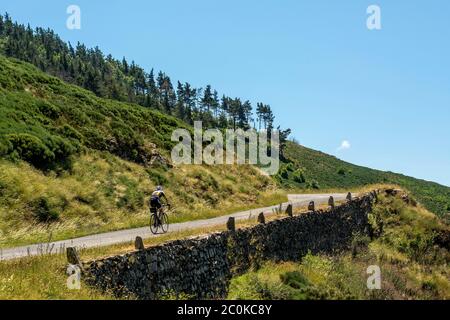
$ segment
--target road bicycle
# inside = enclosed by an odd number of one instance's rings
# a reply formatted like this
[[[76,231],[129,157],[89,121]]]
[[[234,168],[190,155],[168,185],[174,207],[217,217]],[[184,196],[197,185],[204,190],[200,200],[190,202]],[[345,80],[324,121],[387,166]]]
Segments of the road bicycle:
[[[158,234],[158,231],[160,228],[163,234],[168,232],[169,226],[169,220],[168,216],[166,212],[166,208],[170,209],[170,205],[163,204],[161,207],[162,208],[151,210],[150,221],[150,229],[153,234]]]

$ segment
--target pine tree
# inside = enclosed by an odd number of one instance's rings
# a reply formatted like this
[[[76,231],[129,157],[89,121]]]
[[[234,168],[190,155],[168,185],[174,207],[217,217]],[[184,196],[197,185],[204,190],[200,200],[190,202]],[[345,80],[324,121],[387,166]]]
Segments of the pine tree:
[[[264,104],[262,103],[257,103],[256,113],[257,117],[257,120],[259,125],[258,130],[260,131],[262,128],[262,124],[264,116],[265,111],[264,110]]]
[[[273,127],[275,117],[274,116],[270,106],[269,105],[265,105],[264,112],[265,110],[264,117],[265,127],[268,132],[270,132],[273,130],[274,126]]]
[[[122,69],[125,75],[128,75],[129,73],[129,67],[127,62],[125,58],[126,57],[123,57],[122,62]]]
[[[217,119],[218,115],[218,112],[220,107],[220,103],[218,95],[218,92],[215,90],[214,89],[212,100],[212,104],[211,106],[213,111],[214,117],[215,118]]]
[[[184,89],[182,84],[179,80],[177,83],[177,101],[175,111],[175,116],[183,120],[186,120],[186,110],[184,100]]]
[[[213,97],[212,90],[210,85],[207,85],[203,93],[203,97],[201,100],[201,104],[204,111],[205,112],[210,112],[213,102]]]
[[[0,15],[0,36],[3,36],[4,34],[4,25],[3,16]]]
[[[158,109],[169,114],[174,114],[190,124],[195,120],[204,120],[208,126],[217,126],[221,128],[226,128],[231,125],[235,128],[249,128],[253,120],[251,103],[246,100],[243,104],[240,98],[232,99],[224,95],[220,101],[218,92],[209,85],[204,89],[200,88],[193,88],[188,82],[183,85],[178,83],[176,92],[173,87],[170,79],[164,72],[160,71],[155,81],[153,68],[149,74],[133,61],[129,64],[124,56],[121,60],[115,59],[110,55],[105,56],[99,48],[89,49],[79,41],[74,48],[71,43],[62,41],[52,30],[37,27],[34,31],[31,27],[13,22],[7,12],[4,16],[0,15],[0,53],[10,57],[16,58],[33,64],[43,71],[89,90],[100,96],[121,101],[137,103],[144,106]],[[258,102],[256,114],[260,130],[263,122],[266,129],[273,128],[274,117],[270,106]]]
[[[188,123],[192,124],[195,120],[198,120],[197,115],[198,117],[198,111],[196,107],[196,102],[197,96],[196,98],[197,93],[196,89],[192,88],[190,84],[186,82],[184,85],[184,101],[186,117],[188,119]]]
[[[159,92],[157,87],[156,84],[154,76],[154,71],[152,68],[151,71],[147,76],[147,82],[146,80],[147,86],[147,91],[146,89],[147,94],[146,101],[147,101],[146,106],[149,107],[153,107],[159,109],[158,105],[159,97]]]
[[[238,117],[238,123],[240,128],[245,129],[249,129],[250,127],[250,123],[252,120],[251,116],[252,114],[252,107],[250,101],[247,100],[242,104],[239,106]]]
[[[233,124],[233,128],[235,131],[238,127],[238,123],[240,114],[242,110],[242,103],[240,99],[238,98],[236,98],[229,101],[228,114],[229,114],[231,119],[231,123]]]

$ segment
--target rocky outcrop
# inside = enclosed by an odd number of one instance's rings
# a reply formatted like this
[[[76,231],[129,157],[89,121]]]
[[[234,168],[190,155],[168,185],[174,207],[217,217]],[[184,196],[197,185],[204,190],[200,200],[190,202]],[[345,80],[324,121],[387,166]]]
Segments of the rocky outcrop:
[[[211,234],[207,236],[170,242],[160,246],[152,247],[123,255],[89,262],[83,264],[83,279],[89,284],[104,290],[111,291],[118,296],[133,296],[139,299],[157,299],[166,296],[176,297],[180,296],[201,299],[214,299],[226,296],[230,279],[268,260],[279,261],[297,261],[309,251],[313,253],[330,253],[348,249],[355,232],[369,234],[368,216],[377,193],[371,193],[325,211],[314,211],[261,224],[248,228]]]

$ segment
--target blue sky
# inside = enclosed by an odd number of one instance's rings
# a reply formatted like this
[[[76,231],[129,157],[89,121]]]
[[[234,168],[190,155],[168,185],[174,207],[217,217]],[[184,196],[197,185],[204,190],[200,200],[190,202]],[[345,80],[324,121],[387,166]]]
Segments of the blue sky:
[[[254,103],[262,101],[273,106],[279,124],[293,129],[293,136],[304,145],[331,154],[350,162],[379,169],[397,172],[450,185],[450,0],[398,0],[394,1],[366,0],[324,1],[276,0],[206,0],[124,1],[46,0],[34,1],[16,0],[7,2],[2,1],[0,11],[8,11],[18,22],[52,28],[65,40],[82,42],[91,47],[96,46],[118,58],[125,56],[147,69],[164,70],[175,80],[188,81],[195,86],[210,84],[221,93],[248,99]],[[367,7],[373,4],[380,5],[382,17],[382,31],[369,31],[366,27]],[[82,30],[68,30],[66,26],[66,8],[72,4],[80,5],[82,15]],[[350,147],[338,148],[345,139]]]

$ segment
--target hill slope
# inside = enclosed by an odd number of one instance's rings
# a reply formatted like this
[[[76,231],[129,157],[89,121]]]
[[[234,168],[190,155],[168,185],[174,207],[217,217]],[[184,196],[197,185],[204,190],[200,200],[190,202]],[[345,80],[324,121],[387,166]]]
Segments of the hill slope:
[[[384,300],[437,299],[446,300],[450,298],[450,270],[448,266],[450,259],[449,242],[450,228],[434,215],[424,209],[406,204],[399,195],[395,197],[381,195],[369,216],[369,222],[373,231],[372,237],[355,234],[349,250],[328,254],[308,254],[298,261],[278,263],[268,262],[259,269],[235,278],[231,281],[229,299],[322,300],[346,299],[359,300]],[[380,290],[368,290],[368,266],[379,266],[381,274]]]
[[[222,214],[235,210],[285,201],[283,193],[277,192],[277,184],[289,188],[353,188],[380,182],[398,183],[413,192],[417,198],[435,212],[443,213],[450,201],[450,189],[436,184],[348,164],[328,155],[289,142],[285,152],[286,162],[276,179],[264,176],[252,166],[192,166],[172,167],[168,159],[173,144],[169,139],[174,128],[191,128],[179,120],[148,108],[100,98],[90,92],[47,75],[30,64],[0,56],[0,247],[46,240],[54,240],[98,232],[146,225],[148,218],[145,201],[156,184],[164,184],[176,209],[172,222],[200,218]]]
[[[284,154],[286,159],[284,167],[280,171],[278,179],[284,187],[299,188],[355,188],[372,184],[393,184],[398,185],[408,190],[421,203],[429,210],[439,215],[450,212],[450,188],[436,183],[418,179],[390,172],[385,172],[367,168],[348,163],[337,158],[314,150],[309,149],[292,142],[288,142]],[[303,177],[296,179],[300,175]]]
[[[156,184],[164,184],[176,212],[171,222],[209,217],[253,206],[278,203],[286,198],[275,191],[275,183],[250,166],[196,166],[172,167],[167,159],[173,143],[169,140],[173,129],[187,127],[181,121],[147,108],[100,98],[88,91],[49,76],[29,64],[0,56],[0,247],[46,240],[51,236],[53,240],[109,230],[142,226],[148,223],[146,200]]]

